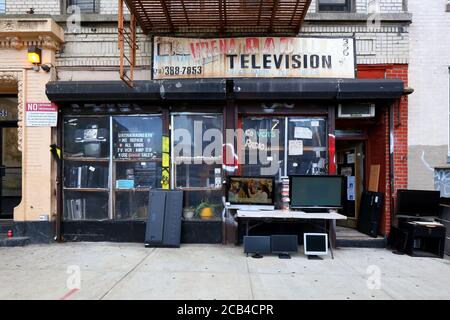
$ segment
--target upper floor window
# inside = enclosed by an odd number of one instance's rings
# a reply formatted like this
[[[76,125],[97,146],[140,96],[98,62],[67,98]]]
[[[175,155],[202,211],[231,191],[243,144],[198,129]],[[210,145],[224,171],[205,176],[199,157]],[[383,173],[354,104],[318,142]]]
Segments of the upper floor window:
[[[2,14],[6,13],[6,3],[5,5],[6,0],[0,0],[0,14]]]
[[[99,13],[100,3],[99,5],[100,0],[65,0],[66,2],[66,9],[71,6],[77,6],[80,8],[80,12],[83,13]]]
[[[318,12],[352,12],[353,10],[354,4],[354,0],[317,0],[318,4]]]

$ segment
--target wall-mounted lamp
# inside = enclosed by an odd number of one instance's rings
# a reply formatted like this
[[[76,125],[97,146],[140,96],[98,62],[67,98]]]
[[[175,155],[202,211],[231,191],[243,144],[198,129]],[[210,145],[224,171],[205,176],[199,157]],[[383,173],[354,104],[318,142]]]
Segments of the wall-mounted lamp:
[[[41,49],[35,46],[32,46],[28,48],[28,60],[29,62],[34,64],[37,65],[41,64],[41,61],[42,53]]]

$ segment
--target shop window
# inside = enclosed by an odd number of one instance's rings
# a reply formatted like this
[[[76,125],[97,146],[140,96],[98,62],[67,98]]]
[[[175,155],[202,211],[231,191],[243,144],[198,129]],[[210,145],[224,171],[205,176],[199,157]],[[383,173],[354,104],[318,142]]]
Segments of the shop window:
[[[114,186],[115,196],[115,219],[146,219],[148,212],[149,190],[161,187],[162,145],[162,120],[160,116],[118,116],[113,118],[113,133],[114,139],[113,144],[114,172],[115,182]]]
[[[185,193],[184,200],[184,205],[185,211],[191,211],[189,216],[193,219],[202,220],[221,219],[223,193],[222,188],[222,143],[223,117],[219,114],[173,114],[172,119],[172,187],[183,189]]]
[[[80,10],[81,13],[99,13],[100,5],[100,1],[98,0],[62,0],[65,1],[65,7],[66,9],[72,6],[77,6]]]
[[[110,122],[109,117],[84,117],[68,117],[64,119],[64,220],[104,220],[109,218],[109,200],[110,196],[109,183],[110,176],[109,172],[110,150]]]
[[[126,220],[147,218],[149,191],[153,188],[160,188],[162,158],[162,118],[158,115],[146,116],[96,116],[64,117],[64,220],[100,220],[113,219]]]
[[[244,138],[243,145],[245,157],[241,167],[241,173],[246,176],[252,176],[269,175],[279,177],[284,175],[285,159],[285,127],[286,119],[282,117],[247,117],[243,119],[243,126]],[[268,174],[264,174],[262,168],[266,170]]]
[[[317,0],[318,2],[318,12],[352,12],[354,9],[354,0]]]
[[[323,175],[328,173],[327,158],[327,135],[326,120],[318,118],[309,119],[301,118],[289,118],[288,123],[288,145],[287,168],[287,175]]]
[[[315,118],[293,117],[288,118],[280,117],[244,117],[242,126],[245,135],[243,140],[245,155],[245,160],[241,167],[240,174],[247,176],[256,176],[265,175],[261,169],[264,168],[274,172],[266,175],[272,175],[276,176],[277,180],[282,176],[291,175],[316,175],[327,174],[328,170],[327,131],[327,121],[322,118]]]

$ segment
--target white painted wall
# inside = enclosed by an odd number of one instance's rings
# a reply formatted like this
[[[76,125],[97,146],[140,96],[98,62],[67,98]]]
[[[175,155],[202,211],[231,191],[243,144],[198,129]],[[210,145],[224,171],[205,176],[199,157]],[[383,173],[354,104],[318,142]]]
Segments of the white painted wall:
[[[447,0],[434,0],[430,1],[416,0],[409,0],[409,9],[413,14],[413,22],[410,26],[410,86],[415,89],[415,93],[410,97],[409,128],[409,145],[448,145],[449,84],[450,48],[450,12],[446,12]]]
[[[410,97],[409,103],[408,166],[408,187],[414,189],[434,189],[434,178],[433,167],[447,165],[447,157],[449,141],[449,78],[450,56],[450,12],[446,12],[448,0],[408,0],[409,11],[413,14],[413,22],[410,26],[410,63],[409,70],[410,86],[416,91]]]

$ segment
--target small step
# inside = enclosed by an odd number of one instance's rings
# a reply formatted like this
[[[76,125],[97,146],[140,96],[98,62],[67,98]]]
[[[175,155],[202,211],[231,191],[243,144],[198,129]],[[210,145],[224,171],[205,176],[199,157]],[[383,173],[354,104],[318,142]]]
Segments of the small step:
[[[0,237],[0,247],[22,247],[27,245],[30,244],[30,238],[28,237],[14,237],[10,238],[6,237]]]
[[[382,237],[373,238],[354,229],[342,227],[336,227],[336,245],[339,247],[367,248],[385,248],[387,244],[385,239]]]

